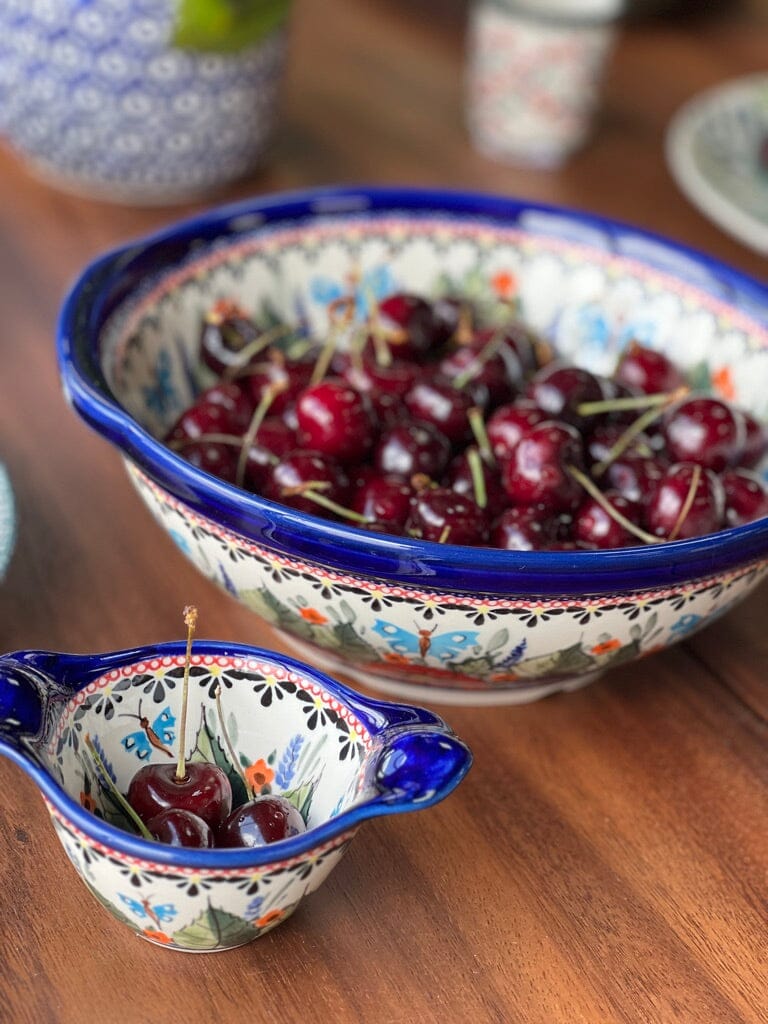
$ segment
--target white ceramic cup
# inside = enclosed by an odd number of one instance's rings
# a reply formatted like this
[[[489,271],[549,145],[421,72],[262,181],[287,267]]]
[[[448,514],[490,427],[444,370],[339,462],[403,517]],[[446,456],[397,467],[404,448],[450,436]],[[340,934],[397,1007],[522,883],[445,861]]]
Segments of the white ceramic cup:
[[[514,3],[503,0],[476,0],[470,12],[467,42],[467,123],[474,146],[482,153],[500,161],[549,168],[558,167],[588,140],[599,101],[601,74],[615,37],[617,19],[621,11],[621,0],[520,0]]]

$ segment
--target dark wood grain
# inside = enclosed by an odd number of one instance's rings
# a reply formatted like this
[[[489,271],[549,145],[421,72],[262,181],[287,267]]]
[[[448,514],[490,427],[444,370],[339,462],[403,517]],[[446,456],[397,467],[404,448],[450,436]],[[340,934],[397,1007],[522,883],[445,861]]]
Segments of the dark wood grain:
[[[8,762],[0,766],[0,1021],[16,1024],[234,1021],[426,1024],[433,1021],[526,1024],[757,1024],[768,1020],[768,717],[766,588],[686,645],[614,672],[583,691],[521,708],[441,709],[477,755],[472,774],[452,798],[428,813],[370,823],[363,828],[342,865],[291,921],[248,947],[215,957],[174,956],[132,938],[89,897],[65,859],[34,785]],[[330,182],[388,182],[469,187],[573,204],[674,236],[763,277],[766,263],[703,218],[675,188],[663,159],[663,135],[671,113],[689,96],[721,79],[765,68],[768,25],[735,14],[695,21],[636,21],[624,28],[609,67],[595,139],[565,169],[551,174],[496,165],[471,150],[462,118],[462,35],[457,3],[444,18],[432,17],[431,5],[364,0],[298,0],[279,134],[268,168],[223,197]],[[115,452],[80,423],[61,397],[53,345],[57,311],[66,288],[83,264],[101,250],[198,208],[130,209],[68,196],[34,180],[12,154],[0,155],[0,455],[13,479],[20,519],[15,555],[0,594],[0,649],[106,650],[179,637],[181,605],[198,603],[206,636],[284,646],[280,639],[186,564],[137,499]]]

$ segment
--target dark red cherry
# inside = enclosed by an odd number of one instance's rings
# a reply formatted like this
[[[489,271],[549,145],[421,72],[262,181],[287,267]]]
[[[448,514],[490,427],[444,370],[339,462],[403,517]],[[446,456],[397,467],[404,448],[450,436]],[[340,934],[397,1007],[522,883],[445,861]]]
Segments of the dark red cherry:
[[[743,416],[722,400],[707,396],[691,396],[673,407],[664,417],[662,428],[667,450],[672,461],[681,462],[694,462],[718,472],[736,464],[744,447],[746,432]]]
[[[434,347],[442,343],[444,339],[444,335],[435,319],[431,305],[425,299],[413,294],[401,292],[390,295],[381,301],[378,307],[378,324],[384,330],[387,343],[396,358],[414,359],[425,355]]]
[[[357,391],[367,395],[377,419],[382,423],[387,423],[400,412],[400,420],[405,410],[403,399],[415,382],[419,369],[418,365],[404,360],[396,360],[388,365],[379,365],[372,356],[368,355],[362,360],[352,360],[346,355],[343,366],[342,375],[349,385]]]
[[[238,384],[231,382],[219,382],[201,393],[194,402],[178,419],[165,438],[167,444],[176,447],[176,443],[188,440],[195,440],[204,435],[213,433],[239,435],[246,429],[253,413],[254,406]]]
[[[725,494],[725,521],[727,526],[736,526],[751,522],[768,515],[768,490],[763,480],[754,473],[744,468],[737,468],[720,474]]]
[[[186,461],[200,469],[228,483],[236,483],[237,473],[239,449],[236,444],[214,442],[202,440],[187,443],[177,451]]]
[[[306,831],[306,827],[300,812],[284,797],[268,795],[256,797],[234,809],[229,816],[216,831],[216,846],[220,848],[255,848],[290,838]]]
[[[516,506],[505,510],[494,525],[491,537],[491,543],[495,547],[511,550],[542,550],[551,548],[556,538],[553,521],[546,511],[536,506]]]
[[[502,344],[494,354],[487,356],[488,347],[494,345],[496,336],[494,331],[486,330],[477,333],[471,342],[458,346],[438,363],[439,373],[452,382],[481,384],[487,390],[489,407],[493,408],[511,401],[519,391],[523,382],[523,369],[514,350]]]
[[[264,419],[258,429],[249,451],[244,474],[244,485],[250,490],[259,493],[265,485],[272,466],[291,451],[299,447],[296,434],[281,417],[272,416]]]
[[[476,388],[472,394],[468,388],[459,390],[447,381],[434,379],[418,381],[405,396],[405,405],[413,420],[432,424],[453,446],[458,446],[472,438],[472,432],[468,415],[470,410],[478,404]]]
[[[200,341],[200,359],[219,376],[227,369],[240,365],[242,350],[258,337],[258,330],[248,315],[235,303],[229,300],[219,300],[204,317]]]
[[[402,531],[409,516],[411,501],[414,491],[410,483],[398,476],[390,475],[381,475],[371,472],[366,478],[357,484],[351,498],[351,509],[377,523],[382,527],[391,526],[397,533]]]
[[[176,764],[148,764],[141,767],[130,781],[127,797],[130,804],[142,820],[147,823],[161,812],[172,808],[188,811],[202,818],[214,831],[230,812],[232,803],[232,793],[229,780],[225,772],[216,765],[208,762],[186,762],[184,778],[178,780]]]
[[[482,458],[476,447],[472,446],[456,456],[449,465],[446,476],[446,481],[449,487],[460,494],[466,495],[479,503],[479,496],[477,492],[475,478],[472,466],[473,461],[481,475],[485,501],[483,506],[490,521],[497,518],[509,504],[509,500],[501,481],[498,465],[492,465]]]
[[[373,462],[377,472],[384,474],[396,474],[408,479],[415,474],[422,474],[437,480],[442,474],[450,458],[451,446],[446,437],[430,424],[421,422],[419,423],[405,423],[391,428],[383,433],[374,449]]]
[[[214,834],[209,824],[198,815],[192,812],[174,807],[162,811],[146,822],[147,829],[157,841],[176,847],[203,848],[214,848]]]
[[[294,361],[288,362],[278,349],[260,354],[258,362],[250,366],[247,373],[239,378],[244,388],[248,388],[254,407],[260,403],[269,389],[273,390],[273,397],[268,410],[272,416],[283,414],[295,401],[299,393],[308,386],[314,369],[314,362],[309,360]]]
[[[578,367],[557,361],[552,361],[537,371],[529,381],[526,390],[526,397],[533,401],[553,419],[558,419],[580,426],[584,421],[577,408],[583,403],[598,401],[603,398],[603,392],[598,379],[591,373]]]
[[[644,503],[664,473],[668,465],[667,460],[656,456],[650,458],[630,452],[613,461],[607,468],[601,480],[609,488],[621,494],[629,501]]]
[[[300,439],[304,447],[320,452],[343,463],[365,457],[372,446],[375,434],[371,407],[366,397],[339,378],[329,378],[300,392],[296,400],[296,411]]]
[[[725,505],[725,496],[723,486],[719,478],[710,470],[693,463],[676,463],[668,468],[656,484],[646,503],[645,516],[647,528],[652,534],[665,539],[686,539],[715,532],[723,526]],[[683,515],[691,490],[694,496],[687,514]],[[694,489],[694,475],[697,471],[700,477]]]
[[[518,399],[513,403],[499,407],[491,416],[486,425],[486,429],[493,453],[502,462],[509,458],[513,450],[522,437],[529,432],[531,428],[550,417],[532,401],[527,399]]]
[[[262,492],[265,497],[306,513],[333,518],[333,513],[328,511],[319,503],[305,496],[308,489],[329,499],[338,505],[345,506],[348,493],[348,480],[341,466],[334,460],[316,451],[304,449],[295,449],[270,468]]]
[[[610,456],[615,446],[624,438],[627,428],[625,424],[608,419],[601,419],[596,423],[588,427],[584,434],[585,449],[587,460],[590,464],[599,463]],[[651,458],[655,456],[657,446],[653,438],[645,432],[640,432],[632,437],[629,444],[624,449],[621,454],[641,458]]]
[[[615,380],[633,390],[645,394],[655,394],[672,392],[686,383],[682,373],[666,355],[632,341],[621,357],[613,375]]]
[[[581,437],[577,430],[568,424],[551,421],[544,421],[531,428],[521,439],[512,452],[509,460],[502,465],[502,482],[513,504],[524,505],[542,505],[551,513],[572,510],[581,500],[582,490],[568,470],[569,466],[582,467],[584,459]]]
[[[406,525],[407,532],[426,540],[463,545],[476,545],[485,543],[488,538],[488,523],[486,515],[470,497],[458,493],[448,488],[428,487],[417,493],[412,502],[411,514]]]
[[[768,450],[768,433],[763,425],[753,416],[748,412],[742,410],[741,414],[744,420],[745,432],[745,438],[743,447],[738,459],[738,465],[748,469],[753,468],[760,463]]]
[[[574,513],[572,531],[573,539],[590,545],[595,549],[609,549],[629,546],[641,543],[634,534],[614,518],[595,498],[588,496]],[[640,526],[641,512],[639,503],[631,501],[616,491],[608,490],[604,492],[604,499],[611,504],[612,508],[635,526]]]

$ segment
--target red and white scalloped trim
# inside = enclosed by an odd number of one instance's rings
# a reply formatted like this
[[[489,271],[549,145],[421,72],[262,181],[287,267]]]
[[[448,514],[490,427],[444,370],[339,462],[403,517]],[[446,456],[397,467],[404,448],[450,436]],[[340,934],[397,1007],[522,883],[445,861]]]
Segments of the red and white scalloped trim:
[[[356,833],[359,826],[344,832],[333,838],[289,859],[273,861],[268,864],[249,868],[221,869],[211,869],[207,870],[163,864],[130,856],[97,841],[79,829],[65,816],[43,795],[44,802],[52,818],[56,819],[65,829],[82,843],[104,855],[116,858],[125,864],[138,870],[144,870],[163,875],[178,875],[191,878],[196,876],[222,878],[261,876],[278,869],[289,868],[333,850],[352,838]]]
[[[194,511],[158,485],[126,457],[126,466],[140,488],[145,486],[157,501],[176,511],[192,524],[199,525],[228,543],[248,551],[279,566],[314,575],[320,581],[355,586],[374,594],[397,597],[420,604],[446,604],[475,612],[484,608],[492,609],[505,608],[533,610],[546,610],[557,607],[604,609],[625,604],[628,598],[641,594],[644,602],[703,591],[718,583],[728,584],[756,570],[760,571],[768,565],[768,558],[728,573],[661,590],[640,590],[621,594],[577,599],[514,599],[487,597],[481,598],[456,594],[450,591],[423,591],[400,585],[389,585],[295,560],[259,546],[241,535],[233,533]]]

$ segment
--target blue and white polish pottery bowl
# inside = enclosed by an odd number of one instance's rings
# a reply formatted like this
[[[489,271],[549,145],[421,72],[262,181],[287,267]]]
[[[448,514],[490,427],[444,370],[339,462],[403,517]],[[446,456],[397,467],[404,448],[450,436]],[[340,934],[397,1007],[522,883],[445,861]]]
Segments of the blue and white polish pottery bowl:
[[[139,204],[179,203],[198,197],[252,172],[263,160],[273,136],[286,49],[285,32],[277,29],[257,44],[233,53],[201,52],[173,45],[177,0],[10,0],[0,5],[0,133],[37,175],[60,187],[96,198]]]
[[[585,684],[608,668],[664,649],[737,605],[766,576],[768,521],[762,520],[695,539],[605,551],[513,551],[467,547],[378,534],[292,510],[213,478],[180,458],[159,441],[203,383],[195,368],[201,314],[219,299],[233,299],[257,319],[264,310],[319,337],[328,328],[328,301],[354,291],[359,305],[401,289],[426,296],[463,295],[483,307],[514,300],[522,319],[566,359],[607,374],[632,339],[664,352],[687,374],[694,388],[726,396],[764,421],[768,412],[768,287],[713,259],[633,227],[584,213],[505,197],[413,190],[352,188],[265,197],[215,210],[104,256],[85,270],[68,297],[60,319],[59,356],[65,391],[78,414],[120,450],[136,488],[158,522],[203,573],[287,636],[306,659],[406,698],[474,704],[525,701]]]
[[[114,784],[124,795],[135,772],[145,764],[165,761],[178,750],[185,644],[175,643],[91,656],[24,651],[0,657],[0,752],[21,767],[39,787],[64,851],[88,890],[116,919],[142,938],[166,948],[192,952],[220,951],[249,943],[288,918],[306,895],[316,890],[343,856],[362,823],[371,818],[430,807],[451,793],[471,766],[471,753],[439,716],[417,707],[368,699],[301,663],[262,649],[218,642],[195,641],[191,658],[186,746],[187,760],[217,763],[231,779],[236,804],[246,797],[242,772],[256,795],[281,794],[299,810],[308,830],[290,838],[256,848],[194,849],[176,847],[138,837],[87,748],[87,736]],[[218,686],[226,736],[213,697]],[[240,764],[232,764],[229,743]]]

